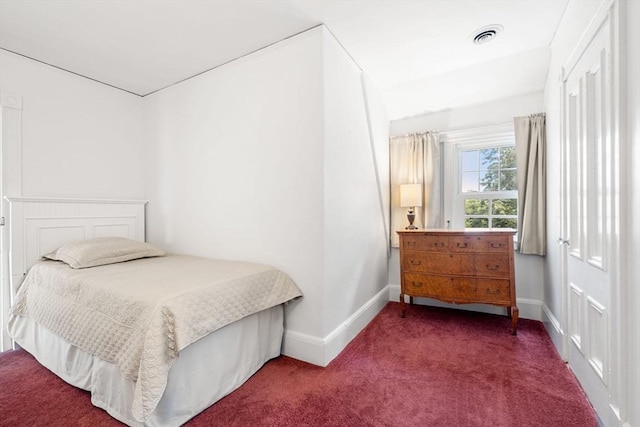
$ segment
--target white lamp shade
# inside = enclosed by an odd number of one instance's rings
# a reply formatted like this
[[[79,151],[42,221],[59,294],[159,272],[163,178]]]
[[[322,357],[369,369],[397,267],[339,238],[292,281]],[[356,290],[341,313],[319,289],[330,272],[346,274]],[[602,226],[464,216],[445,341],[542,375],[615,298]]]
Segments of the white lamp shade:
[[[422,206],[422,184],[401,184],[400,187],[400,207],[417,207]]]

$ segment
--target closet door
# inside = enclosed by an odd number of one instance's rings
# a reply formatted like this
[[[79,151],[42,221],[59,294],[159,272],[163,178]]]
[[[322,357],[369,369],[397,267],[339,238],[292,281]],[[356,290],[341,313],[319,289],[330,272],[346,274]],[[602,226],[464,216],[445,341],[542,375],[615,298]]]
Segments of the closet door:
[[[619,352],[614,343],[612,305],[614,264],[611,259],[616,210],[616,182],[612,178],[617,167],[612,148],[614,140],[612,98],[613,90],[611,66],[611,17],[607,15],[595,32],[594,36],[566,71],[564,78],[563,145],[563,205],[562,224],[563,236],[558,240],[563,244],[564,288],[566,293],[567,327],[567,352],[568,362],[594,406],[607,425],[615,419],[616,398],[612,381],[615,377],[611,357]]]

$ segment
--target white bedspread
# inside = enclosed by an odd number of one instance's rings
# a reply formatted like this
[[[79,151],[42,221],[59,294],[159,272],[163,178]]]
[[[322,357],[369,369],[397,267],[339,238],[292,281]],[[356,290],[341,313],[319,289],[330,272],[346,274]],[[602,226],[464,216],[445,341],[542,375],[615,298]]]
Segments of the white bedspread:
[[[176,255],[169,255],[165,257],[144,259],[80,270],[75,270],[60,262],[42,261],[32,267],[19,288],[11,316],[28,316],[82,349],[104,360],[118,365],[124,377],[136,381],[132,410],[135,418],[142,423],[153,412],[165,389],[169,369],[182,349],[211,332],[248,315],[301,296],[300,291],[287,275],[268,266],[251,263],[218,260]]]

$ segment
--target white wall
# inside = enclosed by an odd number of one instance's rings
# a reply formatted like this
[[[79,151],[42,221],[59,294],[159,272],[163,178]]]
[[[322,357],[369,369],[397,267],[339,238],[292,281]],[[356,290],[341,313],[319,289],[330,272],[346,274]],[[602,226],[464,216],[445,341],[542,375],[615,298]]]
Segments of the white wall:
[[[497,100],[489,103],[476,105],[419,116],[391,122],[390,134],[395,135],[432,130],[437,130],[442,133],[447,131],[476,128],[506,123],[512,123],[514,117],[543,112],[543,96],[540,92]],[[545,257],[515,253],[516,283],[516,293],[521,317],[541,320],[541,307],[544,296],[543,274]],[[392,293],[390,297],[397,301],[399,297],[400,271],[399,264],[399,250],[394,248],[390,262],[389,273],[389,282],[392,287]],[[503,309],[485,305],[461,305],[455,307],[493,313],[504,313]],[[419,299],[417,303],[425,303],[443,306],[448,305],[430,300]]]
[[[421,115],[391,122],[390,129],[390,135],[397,135],[428,130],[436,130],[440,132],[467,129],[506,123],[513,123],[513,117],[542,112],[543,102],[543,95],[541,91],[527,94],[500,99],[487,103],[473,105]]]
[[[143,126],[142,99],[136,96],[0,49],[0,90],[22,96],[22,196],[114,198],[142,199],[145,195],[144,175]]]
[[[2,94],[3,124],[2,150],[4,156],[3,187],[6,192],[3,196],[112,198],[141,199],[145,198],[142,98],[0,49],[0,90]],[[9,286],[2,286],[0,293],[0,311],[3,329],[8,316],[8,310],[11,298]],[[8,239],[2,238],[2,284],[8,284]],[[11,345],[7,334],[3,332],[0,348],[5,349]],[[10,222],[7,203],[2,199],[0,209]]]
[[[299,285],[304,295],[302,300],[290,305],[287,315],[288,327],[313,336],[322,336],[323,285],[324,281],[323,260],[323,183],[322,32],[315,31],[293,38],[144,98],[150,135],[148,151],[152,165],[148,179],[149,198],[147,227],[149,240],[158,243],[170,251],[219,258],[248,260],[270,264],[284,271]]]
[[[373,117],[372,124],[388,124],[384,110],[374,109],[382,103],[374,98],[376,93],[372,86],[363,87],[362,73],[329,32],[324,32],[324,130],[325,134],[324,153],[324,269],[325,273],[324,296],[324,335],[330,334],[369,300],[387,286],[387,244],[385,221],[380,205],[380,195],[376,174],[376,163],[382,167],[380,175],[382,188],[388,194],[388,132],[382,129],[374,133],[373,146],[367,119],[367,109]],[[333,346],[341,349],[354,336],[346,335],[341,343]],[[368,94],[369,105],[365,108],[365,98]],[[334,350],[329,357],[337,355]]]
[[[348,341],[354,329],[343,331],[343,324],[386,285],[386,248],[380,223],[377,193],[359,71],[324,28],[319,27],[179,84],[146,97],[148,144],[151,165],[147,179],[149,197],[147,230],[149,239],[172,251],[212,257],[248,260],[270,264],[289,274],[302,290],[304,298],[287,306],[287,331],[284,353],[324,366]],[[385,121],[378,113],[377,121]]]

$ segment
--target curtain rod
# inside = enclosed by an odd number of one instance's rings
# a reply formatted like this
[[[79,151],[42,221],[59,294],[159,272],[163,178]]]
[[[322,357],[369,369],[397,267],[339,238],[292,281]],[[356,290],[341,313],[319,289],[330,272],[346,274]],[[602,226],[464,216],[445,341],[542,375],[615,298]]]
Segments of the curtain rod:
[[[390,136],[390,139],[397,138],[412,136],[417,135],[427,135],[433,133],[441,133],[437,130],[430,130],[432,131],[414,132],[408,133],[400,135],[396,135]]]
[[[511,125],[513,124],[513,121],[504,122],[486,125],[481,126],[469,127],[462,127],[450,129],[443,131],[436,130],[416,132],[412,132],[399,135],[394,135],[390,136],[390,139],[410,136],[415,135],[434,133],[438,133],[442,135],[449,133],[463,131],[473,131],[485,129],[502,126]],[[544,115],[547,113],[538,113],[534,114],[528,116]]]

